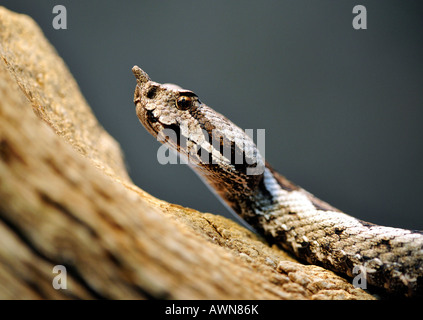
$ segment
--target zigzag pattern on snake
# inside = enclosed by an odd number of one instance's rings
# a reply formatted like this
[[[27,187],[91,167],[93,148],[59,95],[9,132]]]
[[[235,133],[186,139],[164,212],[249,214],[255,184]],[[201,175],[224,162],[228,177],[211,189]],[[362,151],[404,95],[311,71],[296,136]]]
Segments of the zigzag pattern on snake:
[[[146,129],[156,138],[188,159],[191,167],[229,207],[258,231],[291,252],[297,257],[310,263],[319,265],[350,277],[355,277],[358,269],[365,273],[367,282],[384,290],[407,296],[419,296],[423,294],[423,232],[380,226],[359,220],[346,214],[322,201],[277,173],[264,161],[251,138],[242,130],[226,118],[201,102],[193,92],[174,85],[155,83],[143,70],[136,66],[132,69],[137,81],[134,97],[137,116]]]

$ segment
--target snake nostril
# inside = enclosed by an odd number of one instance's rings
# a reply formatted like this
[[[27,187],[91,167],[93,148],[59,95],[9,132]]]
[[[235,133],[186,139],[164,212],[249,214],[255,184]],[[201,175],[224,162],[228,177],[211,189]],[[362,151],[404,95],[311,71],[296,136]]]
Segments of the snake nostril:
[[[153,99],[156,95],[157,90],[157,86],[153,86],[151,87],[150,87],[146,94],[146,97],[149,99]]]

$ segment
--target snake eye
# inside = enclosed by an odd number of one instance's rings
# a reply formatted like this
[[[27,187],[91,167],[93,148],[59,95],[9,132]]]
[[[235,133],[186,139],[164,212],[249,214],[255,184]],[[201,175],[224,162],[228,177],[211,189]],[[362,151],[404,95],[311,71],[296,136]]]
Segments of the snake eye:
[[[176,105],[178,109],[182,110],[186,110],[192,107],[194,101],[192,97],[186,96],[180,96],[177,100]]]

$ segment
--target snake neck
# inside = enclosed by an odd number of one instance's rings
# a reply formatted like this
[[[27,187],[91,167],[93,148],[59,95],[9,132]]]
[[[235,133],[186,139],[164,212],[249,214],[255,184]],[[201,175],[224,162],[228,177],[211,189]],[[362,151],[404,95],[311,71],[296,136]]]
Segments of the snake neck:
[[[245,171],[235,167],[229,168],[216,165],[212,168],[211,166],[197,166],[193,168],[218,197],[229,208],[255,228],[262,229],[258,224],[258,217],[264,217],[268,218],[280,211],[279,196],[287,191],[283,189],[274,176],[270,168],[266,166],[261,174],[257,175],[247,175]]]

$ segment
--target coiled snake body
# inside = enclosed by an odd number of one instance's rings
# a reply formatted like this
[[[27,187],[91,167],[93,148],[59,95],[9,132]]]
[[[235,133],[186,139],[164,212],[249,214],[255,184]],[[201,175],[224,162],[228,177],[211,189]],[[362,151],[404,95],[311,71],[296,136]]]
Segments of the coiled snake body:
[[[137,115],[143,125],[153,136],[188,159],[191,166],[226,204],[258,231],[305,261],[316,264],[351,277],[363,272],[368,283],[392,292],[409,296],[419,296],[423,294],[423,232],[380,226],[359,220],[344,213],[322,201],[277,173],[263,160],[251,138],[242,130],[222,115],[202,103],[194,93],[174,85],[160,84],[152,81],[144,71],[136,66],[132,69],[137,81],[134,97]]]

